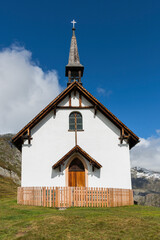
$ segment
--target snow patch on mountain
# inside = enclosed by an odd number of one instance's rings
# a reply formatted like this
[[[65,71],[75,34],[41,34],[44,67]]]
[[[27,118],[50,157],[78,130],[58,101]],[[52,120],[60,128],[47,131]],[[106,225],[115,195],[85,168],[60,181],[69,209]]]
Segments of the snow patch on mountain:
[[[133,177],[139,178],[154,179],[159,179],[160,181],[160,172],[157,172],[143,168],[139,167],[135,167],[131,169],[131,173]]]

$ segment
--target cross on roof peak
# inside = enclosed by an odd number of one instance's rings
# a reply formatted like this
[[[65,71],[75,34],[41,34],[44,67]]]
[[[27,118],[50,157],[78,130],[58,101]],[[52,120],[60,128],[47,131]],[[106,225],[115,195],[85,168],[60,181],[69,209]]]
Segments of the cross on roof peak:
[[[73,28],[75,28],[75,24],[78,23],[73,19],[74,20],[70,22],[73,24]]]

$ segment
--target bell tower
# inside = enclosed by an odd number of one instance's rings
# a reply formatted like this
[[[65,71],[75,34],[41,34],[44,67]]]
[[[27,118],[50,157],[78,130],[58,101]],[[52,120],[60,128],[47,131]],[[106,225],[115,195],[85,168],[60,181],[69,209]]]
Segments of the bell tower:
[[[71,44],[70,46],[69,59],[68,63],[65,68],[65,76],[68,77],[68,81],[67,85],[68,85],[74,81],[78,81],[82,85],[81,78],[83,75],[84,67],[80,62],[78,51],[77,42],[75,34],[75,20],[74,20],[70,23],[73,23],[72,32]]]

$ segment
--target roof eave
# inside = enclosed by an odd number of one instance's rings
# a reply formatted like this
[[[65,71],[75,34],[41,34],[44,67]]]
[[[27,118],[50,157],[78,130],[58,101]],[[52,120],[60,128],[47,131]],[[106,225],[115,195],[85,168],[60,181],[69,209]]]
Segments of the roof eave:
[[[32,127],[31,125],[35,123],[37,124],[45,115],[45,113],[48,113],[53,109],[55,108],[53,107],[59,103],[59,101],[64,100],[62,99],[66,97],[65,96],[68,92],[69,91],[70,91],[75,83],[74,81],[73,83],[72,83],[66,88],[65,88],[63,92],[62,92],[51,102],[38,114],[26,125],[12,138],[12,142],[15,144],[19,137],[21,137],[26,132],[28,128]]]
[[[119,129],[124,128],[126,132],[130,134],[132,140],[130,144],[130,149],[134,146],[139,142],[139,137],[134,134],[131,130],[116,117],[102,104],[94,97],[80,84],[76,81],[74,81],[50,103],[37,115],[36,115],[34,119],[33,119],[23,128],[12,138],[13,143],[17,146],[21,143],[20,139],[23,134],[25,134],[28,128],[32,129],[39,121],[45,117],[47,113],[48,113],[56,107],[60,101],[64,99],[66,95],[76,87],[82,94],[96,106],[98,107],[98,111],[99,110],[109,118]]]
[[[98,169],[102,167],[103,166],[94,159],[80,147],[77,145],[74,147],[66,154],[58,161],[51,167],[54,169],[55,169],[59,167],[61,165],[71,156],[75,153],[79,153],[84,157],[93,165],[97,168],[98,168]]]

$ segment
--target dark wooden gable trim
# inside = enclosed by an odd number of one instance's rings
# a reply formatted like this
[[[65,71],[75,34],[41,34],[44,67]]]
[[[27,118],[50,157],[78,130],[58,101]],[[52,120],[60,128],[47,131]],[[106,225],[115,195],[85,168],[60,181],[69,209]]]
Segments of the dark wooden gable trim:
[[[27,129],[30,128],[30,129],[32,128],[44,118],[51,110],[54,110],[54,116],[56,113],[56,107],[66,96],[66,95],[72,91],[75,85],[73,81],[64,91],[63,91],[51,102],[37,115],[23,128],[12,138],[12,142],[20,149],[23,142],[22,140],[23,136],[27,133]]]
[[[76,152],[80,153],[82,156],[90,162],[90,164],[94,165],[95,167],[99,169],[100,168],[103,166],[99,163],[88,154],[79,146],[77,145],[74,147],[66,154],[58,161],[51,167],[54,169],[55,169],[59,167],[60,165],[64,164],[64,163],[70,156]]]
[[[96,114],[98,109],[100,111],[112,122],[122,131],[122,127],[124,129],[125,135],[130,135],[129,144],[131,149],[135,144],[139,143],[139,138],[126,126],[113,114],[102,104],[93,96],[80,84],[76,81],[74,81],[49,104],[34,118],[21,130],[12,138],[13,143],[14,143],[19,149],[22,144],[22,136],[23,136],[27,133],[27,129],[29,128],[31,129],[52,110],[54,110],[54,114],[56,114],[56,107],[61,108],[57,106],[69,93],[70,95],[72,91],[76,92],[77,90],[82,97],[82,95],[93,104],[94,108],[94,113]],[[84,107],[78,107],[81,108],[86,108]]]
[[[101,103],[92,95],[81,85],[79,83],[77,87],[80,92],[81,90],[81,94],[85,96],[94,106],[94,115],[96,115],[97,111],[98,110],[102,112],[106,117],[120,129],[121,132],[123,128],[124,130],[125,135],[129,136],[129,140],[128,141],[130,148],[130,149],[134,146],[139,142],[139,137],[135,134],[124,124],[113,114]]]
[[[92,95],[82,86],[80,85],[77,86],[78,88],[89,101],[94,105],[94,109],[102,111],[104,114],[118,126],[119,126],[121,130],[122,126],[126,131],[130,132],[133,136],[134,137],[137,139],[139,139],[138,136],[137,136],[124,124],[113,114],[101,103]]]

